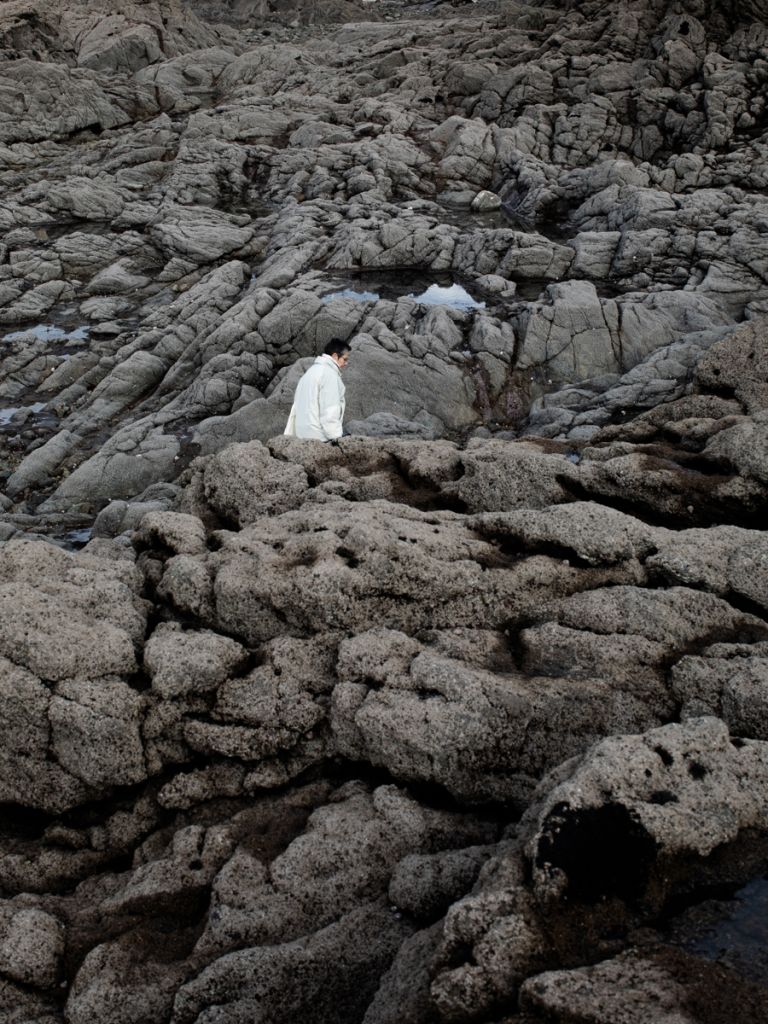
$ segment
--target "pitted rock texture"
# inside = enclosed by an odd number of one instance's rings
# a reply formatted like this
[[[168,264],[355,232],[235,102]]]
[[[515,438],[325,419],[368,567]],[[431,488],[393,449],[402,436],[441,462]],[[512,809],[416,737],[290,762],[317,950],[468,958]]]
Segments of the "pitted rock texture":
[[[119,5],[11,0],[0,12],[0,695],[0,1018],[54,1024],[463,1024],[619,1024],[762,1024],[768,979],[731,956],[713,965],[692,938],[721,901],[768,872],[768,337],[766,161],[768,45],[766,4],[480,3],[207,3],[155,0]],[[348,427],[336,446],[281,436],[298,376],[331,336],[349,340]]]

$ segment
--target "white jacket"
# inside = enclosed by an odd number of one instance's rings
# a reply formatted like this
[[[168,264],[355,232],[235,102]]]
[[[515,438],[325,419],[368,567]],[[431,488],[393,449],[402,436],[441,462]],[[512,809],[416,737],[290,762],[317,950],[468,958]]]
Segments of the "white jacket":
[[[345,407],[345,388],[338,365],[330,356],[324,354],[318,357],[301,378],[297,386],[294,401],[284,433],[293,437],[326,441],[341,437],[343,430],[342,424]]]

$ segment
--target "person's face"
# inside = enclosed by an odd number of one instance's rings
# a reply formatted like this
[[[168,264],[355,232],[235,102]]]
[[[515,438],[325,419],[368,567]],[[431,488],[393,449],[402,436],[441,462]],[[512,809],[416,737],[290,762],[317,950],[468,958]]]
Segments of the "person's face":
[[[333,354],[332,357],[337,364],[340,370],[344,370],[348,363],[350,354],[349,349],[341,354]]]

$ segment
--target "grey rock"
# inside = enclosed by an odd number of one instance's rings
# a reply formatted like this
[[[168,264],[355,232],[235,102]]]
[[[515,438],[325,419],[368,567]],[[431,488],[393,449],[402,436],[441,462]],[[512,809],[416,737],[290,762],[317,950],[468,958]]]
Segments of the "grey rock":
[[[58,981],[64,949],[65,929],[56,917],[39,909],[5,903],[0,909],[0,969],[4,975],[15,981],[41,989],[52,989]]]
[[[208,631],[184,632],[170,624],[160,624],[148,640],[144,651],[144,662],[152,678],[153,689],[166,699],[191,693],[199,693],[217,689],[233,670],[237,669],[245,660],[247,651],[233,640]]]
[[[147,776],[141,732],[143,705],[141,697],[122,681],[111,679],[71,680],[60,683],[55,689],[48,713],[51,727],[51,747],[56,759],[63,768],[87,785],[98,788],[116,785],[130,785],[144,780]]]
[[[390,413],[381,412],[372,414],[365,419],[348,421],[346,425],[348,434],[373,437],[411,437],[432,440],[436,435],[434,429],[429,424],[403,419]]]
[[[275,514],[300,506],[309,487],[307,475],[300,466],[274,459],[267,448],[257,440],[250,443],[230,446],[211,458],[204,469],[203,484],[206,500],[222,516],[242,526],[264,515]]]

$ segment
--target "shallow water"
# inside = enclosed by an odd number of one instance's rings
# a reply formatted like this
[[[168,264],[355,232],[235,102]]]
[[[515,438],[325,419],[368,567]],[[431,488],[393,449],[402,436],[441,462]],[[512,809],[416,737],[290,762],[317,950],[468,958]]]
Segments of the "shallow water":
[[[705,920],[686,929],[687,934],[678,940],[680,945],[690,952],[710,960],[719,962],[744,976],[763,983],[768,983],[768,879],[762,878],[752,881],[735,893],[731,899],[712,901]]]
[[[13,416],[18,412],[25,409],[29,409],[33,413],[38,413],[43,409],[47,403],[43,402],[39,402],[28,406],[24,406],[4,408],[0,409],[0,426],[4,426],[9,424]]]
[[[436,284],[430,285],[425,291],[418,295],[411,296],[418,302],[425,305],[443,305],[463,309],[470,309],[485,308],[485,302],[480,302],[474,299],[461,285],[455,283],[449,287],[442,287]]]
[[[92,538],[92,527],[71,530],[64,534],[56,536],[52,538],[58,544],[66,549],[73,550],[79,549],[86,545]]]
[[[39,341],[82,341],[87,340],[90,332],[90,327],[84,325],[70,330],[49,324],[40,324],[12,332],[3,336],[2,341],[13,341],[32,333]]]
[[[358,302],[373,301],[379,301],[380,297],[379,293],[368,291],[359,291],[349,288],[330,293],[322,296],[322,303],[328,303],[337,299],[347,299]]]
[[[336,299],[345,299],[360,302],[395,301],[401,298],[410,298],[423,305],[439,305],[465,310],[485,308],[485,303],[477,300],[460,284],[449,275],[428,275],[403,271],[371,271],[361,273],[353,278],[338,280],[336,289],[322,296],[323,303],[328,303]]]

